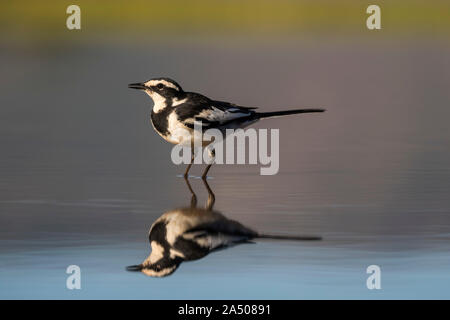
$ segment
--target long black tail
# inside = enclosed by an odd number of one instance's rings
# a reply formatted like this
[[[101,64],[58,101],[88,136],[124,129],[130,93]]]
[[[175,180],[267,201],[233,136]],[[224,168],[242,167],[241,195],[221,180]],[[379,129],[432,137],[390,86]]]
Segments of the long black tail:
[[[308,109],[299,109],[280,111],[268,112],[256,113],[257,117],[261,119],[262,118],[275,117],[288,115],[304,113],[310,113],[323,112],[326,110],[324,109],[317,109],[312,108]]]
[[[255,237],[257,238],[266,239],[285,240],[289,240],[306,241],[313,241],[322,240],[322,237],[318,236],[308,236],[310,235],[300,236],[277,235],[263,234],[259,234]]]

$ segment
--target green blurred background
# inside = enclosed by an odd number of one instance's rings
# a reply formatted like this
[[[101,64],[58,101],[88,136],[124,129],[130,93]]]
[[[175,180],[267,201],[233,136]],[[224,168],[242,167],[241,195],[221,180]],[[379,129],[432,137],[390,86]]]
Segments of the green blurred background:
[[[238,0],[225,1],[213,0],[202,0],[184,1],[180,0],[164,1],[143,0],[131,1],[119,0],[105,1],[23,1],[3,0],[0,5],[1,34],[5,38],[15,41],[24,40],[67,40],[76,35],[65,29],[66,11],[67,5],[76,4],[82,8],[82,34],[93,37],[122,35],[128,39],[139,38],[141,42],[151,37],[162,39],[175,36],[202,36],[206,37],[229,36],[256,37],[300,35],[338,35],[342,36],[367,34],[368,30],[365,25],[367,7],[371,4],[380,5],[382,14],[382,31],[384,35],[410,35],[424,34],[428,36],[448,36],[450,32],[450,2],[445,0],[423,1],[411,0],[371,1],[345,0],[341,1],[321,0],[296,1]]]

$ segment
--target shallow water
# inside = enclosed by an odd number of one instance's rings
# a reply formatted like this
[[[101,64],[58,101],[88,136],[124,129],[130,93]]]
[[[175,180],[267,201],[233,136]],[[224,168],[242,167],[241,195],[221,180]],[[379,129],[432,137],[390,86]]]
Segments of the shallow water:
[[[275,47],[259,45],[229,47],[216,44],[190,46],[185,43],[125,48],[117,44],[83,46],[33,51],[8,48],[0,52],[0,59],[5,76],[1,77],[0,114],[0,298],[288,298],[450,298],[449,252],[450,246],[450,137],[448,126],[450,111],[450,47],[438,41],[394,43],[390,42],[338,44],[331,41],[280,44]],[[216,196],[215,208],[228,217],[262,232],[291,235],[310,234],[323,236],[320,242],[259,240],[212,253],[200,260],[183,263],[175,273],[163,279],[151,278],[139,273],[125,271],[126,266],[142,262],[150,252],[147,234],[152,223],[167,210],[190,205],[190,194],[183,179],[176,176],[185,169],[170,162],[170,147],[149,127],[148,118],[151,102],[144,95],[127,88],[127,84],[160,75],[174,77],[187,90],[199,91],[209,96],[267,110],[306,106],[327,108],[327,113],[269,120],[257,124],[257,128],[280,128],[280,172],[274,176],[259,176],[259,166],[217,166],[212,168],[209,183]],[[65,269],[72,264],[81,266],[82,290],[67,290]],[[381,266],[382,290],[367,290],[366,267],[373,264]],[[201,205],[206,199],[207,193],[200,179],[190,178]],[[191,173],[199,175],[202,168],[196,165]]]

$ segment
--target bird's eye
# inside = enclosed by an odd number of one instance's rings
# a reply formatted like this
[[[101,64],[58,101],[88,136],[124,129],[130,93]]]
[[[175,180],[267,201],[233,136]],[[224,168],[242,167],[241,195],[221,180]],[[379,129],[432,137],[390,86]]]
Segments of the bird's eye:
[[[159,89],[161,89],[165,86],[164,85],[160,83],[160,84],[157,85],[158,90]]]

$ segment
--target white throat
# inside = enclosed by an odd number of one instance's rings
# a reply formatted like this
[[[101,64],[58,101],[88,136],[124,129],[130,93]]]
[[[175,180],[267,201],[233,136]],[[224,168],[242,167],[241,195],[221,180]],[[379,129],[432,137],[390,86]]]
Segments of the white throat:
[[[166,105],[166,100],[164,97],[157,93],[152,91],[146,90],[145,92],[151,97],[154,103],[153,110],[153,112],[157,113],[166,108],[167,104]]]

